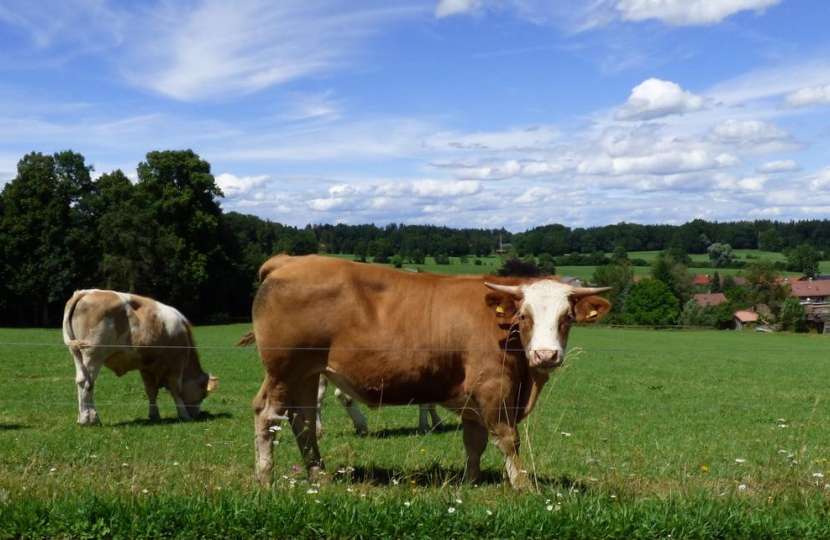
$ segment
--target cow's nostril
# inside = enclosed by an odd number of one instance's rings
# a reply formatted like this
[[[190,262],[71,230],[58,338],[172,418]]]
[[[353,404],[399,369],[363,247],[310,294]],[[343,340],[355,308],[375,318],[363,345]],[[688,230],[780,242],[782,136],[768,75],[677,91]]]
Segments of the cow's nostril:
[[[555,361],[556,357],[556,352],[552,350],[536,350],[535,353],[536,358],[539,363],[545,363]]]

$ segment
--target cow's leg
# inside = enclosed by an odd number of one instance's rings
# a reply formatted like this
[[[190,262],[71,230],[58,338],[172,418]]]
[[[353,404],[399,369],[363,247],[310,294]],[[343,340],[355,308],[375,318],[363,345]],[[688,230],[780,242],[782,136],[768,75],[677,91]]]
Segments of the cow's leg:
[[[532,486],[530,479],[526,470],[522,469],[519,457],[519,449],[520,443],[518,431],[514,422],[509,423],[501,421],[491,425],[490,429],[494,442],[504,455],[506,471],[512,487],[521,490],[529,490]]]
[[[255,421],[255,442],[256,474],[262,481],[267,479],[273,467],[273,448],[275,432],[280,429],[279,424],[284,420],[288,420],[287,396],[284,388],[278,385],[274,379],[266,375],[262,385],[253,402]]]
[[[480,466],[481,456],[486,448],[488,440],[488,429],[475,419],[462,417],[462,421],[463,439],[467,456],[466,465],[463,478],[465,482],[474,483],[478,481],[480,474]]]
[[[157,384],[151,374],[142,369],[140,372],[144,386],[145,392],[149,402],[149,419],[152,421],[160,421],[160,415],[157,400],[159,389]]]
[[[182,421],[190,421],[192,418],[188,411],[187,407],[181,396],[181,391],[182,377],[181,370],[169,370],[171,371],[165,374],[166,380],[166,387],[170,393],[177,410],[178,418]]]
[[[77,423],[82,426],[91,425],[100,425],[100,421],[94,403],[94,385],[102,364],[95,357],[93,348],[77,349],[73,348],[72,351],[76,369],[76,383],[78,390],[79,414]]]
[[[304,460],[310,481],[321,481],[325,479],[325,467],[319,451],[315,426],[315,421],[317,406],[317,392],[319,385],[318,374],[296,383],[293,389],[293,403],[289,410],[289,419],[301,454]]]
[[[441,417],[436,413],[436,404],[428,404],[419,406],[419,421],[418,434],[427,434],[430,430],[429,419],[431,419],[433,428],[437,426],[441,421]]]
[[[321,374],[319,378],[317,396],[316,425],[316,429],[318,440],[323,436],[323,428],[321,411],[327,388],[327,378]]]
[[[352,397],[338,388],[335,391],[335,397],[346,410],[352,420],[355,431],[359,436],[364,436],[368,435],[368,424],[367,420]]]

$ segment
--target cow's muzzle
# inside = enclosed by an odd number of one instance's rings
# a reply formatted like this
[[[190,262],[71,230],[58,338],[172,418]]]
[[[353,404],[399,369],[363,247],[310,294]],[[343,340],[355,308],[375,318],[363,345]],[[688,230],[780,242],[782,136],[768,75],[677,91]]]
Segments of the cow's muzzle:
[[[536,350],[533,354],[533,367],[541,371],[550,371],[562,365],[563,361],[563,356],[558,350]]]

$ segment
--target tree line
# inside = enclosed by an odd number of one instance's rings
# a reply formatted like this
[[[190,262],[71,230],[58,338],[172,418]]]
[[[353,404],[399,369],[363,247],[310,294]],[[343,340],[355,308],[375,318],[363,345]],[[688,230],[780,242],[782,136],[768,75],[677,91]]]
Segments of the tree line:
[[[594,264],[598,257],[617,251],[673,250],[679,253],[704,253],[714,244],[771,251],[795,250],[804,245],[830,252],[830,221],[708,223],[699,219],[680,226],[624,224],[572,229],[563,225],[545,225],[516,234],[503,229],[457,229],[427,225],[321,224],[294,227],[235,212],[222,212],[220,201],[223,196],[208,163],[191,150],[149,152],[137,166],[135,183],[121,169],[93,177],[94,168],[81,154],[68,150],[53,154],[29,153],[18,162],[16,176],[2,188],[0,203],[0,326],[58,326],[65,301],[78,289],[99,287],[145,294],[175,306],[195,323],[222,322],[247,319],[257,284],[257,271],[262,262],[277,252],[353,254],[357,260],[422,264],[427,256],[449,263],[451,257],[483,256],[508,251],[515,257],[539,257],[541,261],[580,260]]]

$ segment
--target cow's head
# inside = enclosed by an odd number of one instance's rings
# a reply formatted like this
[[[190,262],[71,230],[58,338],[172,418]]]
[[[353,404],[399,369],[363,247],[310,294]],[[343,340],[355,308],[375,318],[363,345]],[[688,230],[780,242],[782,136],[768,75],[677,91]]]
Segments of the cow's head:
[[[521,342],[531,367],[545,373],[553,370],[563,363],[570,328],[573,322],[592,322],[599,319],[609,311],[611,305],[609,301],[596,295],[610,290],[610,287],[592,288],[575,287],[550,279],[544,279],[516,286],[485,283],[492,290],[507,294],[499,298],[488,298],[488,304],[495,306],[497,316],[508,317],[518,326]]]
[[[182,399],[186,406],[191,418],[199,418],[201,402],[208,396],[208,394],[218,388],[218,378],[208,373],[201,373],[201,375],[195,378],[182,380]]]

